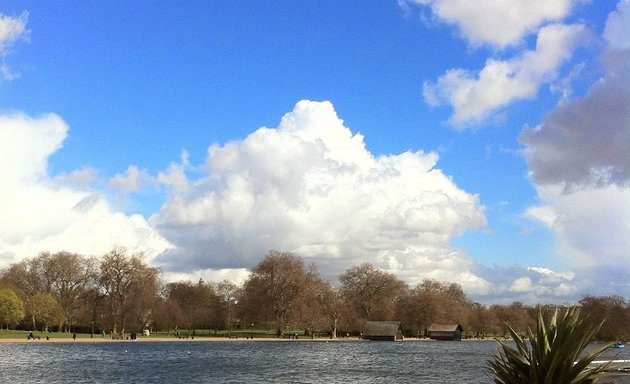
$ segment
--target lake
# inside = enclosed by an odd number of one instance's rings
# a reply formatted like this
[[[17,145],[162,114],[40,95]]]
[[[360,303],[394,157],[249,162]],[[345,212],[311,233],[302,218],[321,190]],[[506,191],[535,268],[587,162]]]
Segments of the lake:
[[[0,344],[0,376],[3,383],[187,383],[353,383],[493,383],[484,363],[495,354],[497,345],[493,342],[313,342],[291,341],[287,342],[228,342],[98,343],[54,343],[36,342],[32,343]]]

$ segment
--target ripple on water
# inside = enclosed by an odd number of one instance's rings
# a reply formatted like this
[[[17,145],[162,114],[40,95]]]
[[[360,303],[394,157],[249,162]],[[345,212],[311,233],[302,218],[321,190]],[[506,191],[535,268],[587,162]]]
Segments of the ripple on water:
[[[457,383],[492,383],[484,364],[497,350],[493,342],[406,342],[400,343],[356,342],[342,343],[276,342],[252,343],[210,342],[183,343],[179,342],[155,343],[42,343],[0,344],[0,370],[4,382],[13,384],[34,383],[217,383],[269,382],[274,383]]]

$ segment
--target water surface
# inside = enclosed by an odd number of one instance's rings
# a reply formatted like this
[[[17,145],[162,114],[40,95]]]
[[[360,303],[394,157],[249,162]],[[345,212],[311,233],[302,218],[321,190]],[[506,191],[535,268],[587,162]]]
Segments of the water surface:
[[[410,342],[385,342],[241,342],[87,343],[25,343],[0,345],[0,375],[3,383],[187,383],[371,383],[493,383],[485,366],[486,361],[494,355],[497,345],[493,342]]]

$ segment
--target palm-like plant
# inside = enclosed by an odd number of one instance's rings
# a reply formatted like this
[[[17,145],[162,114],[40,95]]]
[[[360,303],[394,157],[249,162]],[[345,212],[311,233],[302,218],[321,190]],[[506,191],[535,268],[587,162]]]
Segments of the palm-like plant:
[[[527,334],[530,345],[509,326],[509,330],[515,344],[515,349],[503,341],[499,341],[500,347],[499,353],[493,359],[488,361],[488,367],[494,376],[494,382],[498,384],[583,384],[592,383],[601,378],[612,376],[606,364],[600,364],[591,368],[587,368],[609,345],[604,345],[587,354],[582,353],[602,324],[593,324],[586,319],[580,317],[579,308],[571,307],[566,312],[562,318],[558,320],[558,310],[550,316],[542,311],[538,313],[537,325],[535,331],[528,329]]]

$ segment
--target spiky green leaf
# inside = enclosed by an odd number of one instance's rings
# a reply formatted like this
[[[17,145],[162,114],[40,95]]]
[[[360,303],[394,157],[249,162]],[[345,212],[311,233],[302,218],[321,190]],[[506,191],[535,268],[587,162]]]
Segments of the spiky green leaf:
[[[494,382],[498,384],[581,384],[593,383],[598,379],[616,376],[607,370],[609,365],[603,364],[592,367],[592,363],[609,345],[604,345],[587,354],[583,353],[602,324],[593,324],[586,318],[581,318],[579,308],[570,307],[559,320],[557,310],[552,315],[540,310],[537,317],[536,330],[528,329],[527,336],[529,343],[517,334],[512,328],[508,327],[510,334],[514,341],[515,348],[502,341],[498,341],[500,348],[497,355],[486,364],[494,376]]]

